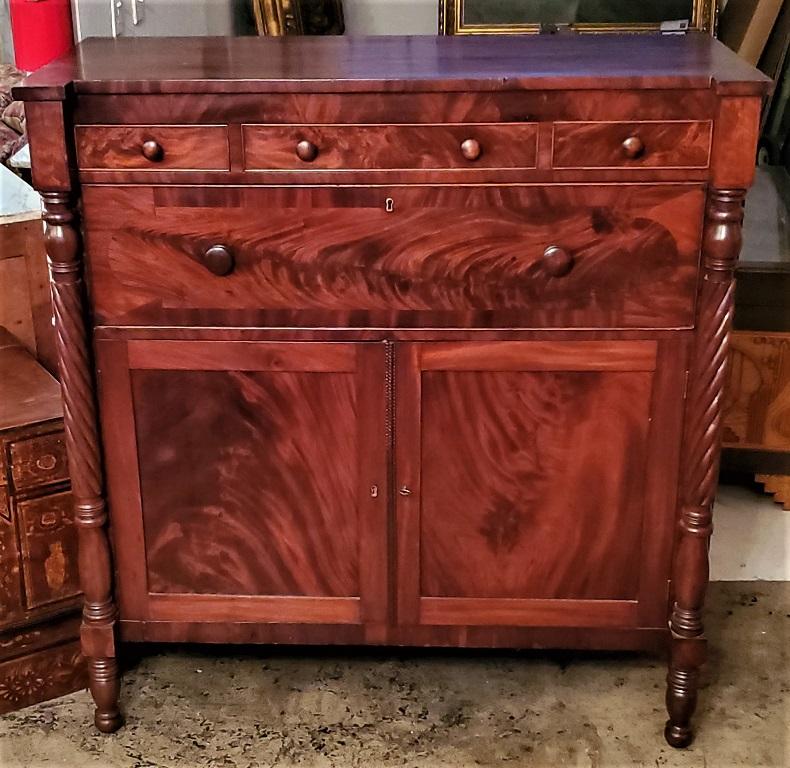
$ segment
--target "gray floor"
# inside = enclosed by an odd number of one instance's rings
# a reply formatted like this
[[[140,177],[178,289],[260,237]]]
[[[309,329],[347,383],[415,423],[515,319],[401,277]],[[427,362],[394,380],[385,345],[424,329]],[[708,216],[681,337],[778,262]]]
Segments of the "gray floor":
[[[790,583],[722,582],[711,585],[708,614],[711,660],[707,668],[698,718],[699,738],[687,752],[673,751],[662,742],[664,664],[647,656],[430,651],[390,652],[294,649],[213,653],[194,648],[160,651],[144,656],[125,677],[122,696],[129,724],[115,736],[100,736],[89,725],[92,705],[84,692],[0,718],[0,767],[7,768],[58,766],[140,768],[177,767],[328,766],[347,767],[406,766],[417,768],[481,766],[656,766],[725,768],[729,767],[790,766]]]
[[[746,201],[741,261],[747,264],[751,262],[790,262],[790,176],[783,166],[758,166],[756,170],[754,184],[748,193]]]

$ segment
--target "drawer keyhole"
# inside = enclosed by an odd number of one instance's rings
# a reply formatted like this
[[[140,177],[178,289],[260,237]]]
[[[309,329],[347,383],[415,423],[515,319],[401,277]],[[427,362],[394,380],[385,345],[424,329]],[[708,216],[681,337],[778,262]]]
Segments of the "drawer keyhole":
[[[394,210],[394,201],[393,199],[388,197],[385,202],[385,211],[389,213],[393,212]]]

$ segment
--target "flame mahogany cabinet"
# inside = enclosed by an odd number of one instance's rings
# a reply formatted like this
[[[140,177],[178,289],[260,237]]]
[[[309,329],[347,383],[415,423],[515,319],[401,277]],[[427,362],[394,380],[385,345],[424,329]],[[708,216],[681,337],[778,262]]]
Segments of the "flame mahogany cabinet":
[[[719,449],[722,395],[744,195],[750,185],[765,78],[704,34],[684,37],[193,39],[92,40],[29,78],[16,92],[26,101],[35,183],[44,198],[84,603],[82,638],[100,731],[119,728],[119,640],[670,650],[666,737],[673,746],[688,745],[705,645],[702,614]]]

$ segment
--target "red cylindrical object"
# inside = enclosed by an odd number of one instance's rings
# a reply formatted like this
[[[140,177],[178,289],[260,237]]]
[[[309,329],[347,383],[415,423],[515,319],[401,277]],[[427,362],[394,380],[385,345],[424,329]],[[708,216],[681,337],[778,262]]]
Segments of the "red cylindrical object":
[[[24,71],[33,71],[70,50],[74,43],[70,0],[10,0],[11,21],[16,67]]]

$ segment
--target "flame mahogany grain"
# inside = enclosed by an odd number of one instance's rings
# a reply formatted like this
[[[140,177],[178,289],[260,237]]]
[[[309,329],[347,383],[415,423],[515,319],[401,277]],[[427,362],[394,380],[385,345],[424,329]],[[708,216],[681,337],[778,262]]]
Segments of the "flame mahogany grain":
[[[16,89],[27,103],[35,185],[44,196],[84,607],[81,637],[101,731],[121,725],[116,641],[318,643],[669,650],[666,741],[687,746],[705,648],[703,614],[735,265],[740,245],[742,201],[752,178],[764,77],[706,35],[617,37],[152,39],[90,40]]]
[[[618,122],[589,123],[557,122],[554,126],[553,164],[557,168],[643,168],[647,167],[664,168],[706,168],[709,162],[712,132],[712,121],[634,122]],[[634,147],[631,154],[627,151],[630,146]]]
[[[317,323],[331,326],[388,324],[386,317],[397,313],[403,323],[459,327],[690,327],[693,321],[703,189],[696,185],[551,186],[467,186],[460,186],[266,188],[122,187],[86,186],[83,191],[94,310],[100,324],[147,325],[165,321],[174,312],[191,310],[203,325],[232,325],[239,311],[294,311],[294,324],[306,322],[299,310],[311,310]],[[214,276],[200,263],[205,247],[220,242],[233,249],[234,271],[223,277]],[[571,270],[557,278],[545,264],[544,251],[555,243],[574,256]],[[392,199],[394,211],[386,212],[386,198]],[[158,265],[168,265],[164,280]]]
[[[311,168],[349,171],[373,169],[437,169],[467,167],[472,163],[487,168],[532,168],[536,165],[537,125],[529,124],[394,125],[334,125],[242,126],[246,170],[276,170],[304,168],[304,162],[311,162]],[[306,142],[316,148],[311,160],[299,159],[298,148],[299,142]],[[464,142],[478,141],[479,151],[476,157],[467,158],[463,149]]]
[[[78,163],[82,169],[195,170],[229,170],[228,140],[226,126],[176,126],[77,126],[75,133],[75,140]]]

